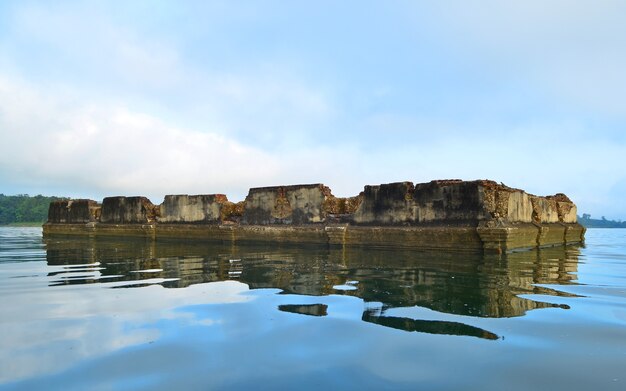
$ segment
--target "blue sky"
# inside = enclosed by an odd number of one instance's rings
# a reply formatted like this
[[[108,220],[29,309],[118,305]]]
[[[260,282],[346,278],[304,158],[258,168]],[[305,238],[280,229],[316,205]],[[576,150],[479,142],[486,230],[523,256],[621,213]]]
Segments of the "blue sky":
[[[225,193],[233,200],[242,200],[250,186],[325,182],[338,196],[356,195],[364,185],[406,180],[422,182],[440,178],[491,179],[541,195],[565,192],[578,204],[580,212],[626,220],[626,23],[626,3],[622,1],[432,1],[341,1],[292,2],[288,1],[144,1],[5,1],[0,3],[0,192],[61,195],[99,199],[108,195],[147,195],[157,204],[165,194]]]

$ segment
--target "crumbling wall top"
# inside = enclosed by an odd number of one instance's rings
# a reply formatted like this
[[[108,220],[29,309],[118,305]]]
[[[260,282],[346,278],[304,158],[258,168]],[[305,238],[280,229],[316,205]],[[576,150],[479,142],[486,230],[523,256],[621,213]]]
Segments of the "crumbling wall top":
[[[59,201],[50,205],[49,221],[62,223],[97,221],[116,224],[157,222],[164,223],[233,224],[256,225],[287,224],[316,224],[397,225],[404,226],[438,224],[475,225],[482,221],[494,220],[511,223],[576,223],[576,205],[563,193],[542,197],[536,196],[491,180],[464,181],[459,179],[443,179],[417,184],[407,181],[365,186],[358,196],[343,198],[333,196],[330,188],[321,183],[251,188],[245,200],[238,203],[230,202],[225,194],[187,195],[167,195],[161,205],[155,206],[146,197],[106,197],[101,208],[95,201],[87,200]]]

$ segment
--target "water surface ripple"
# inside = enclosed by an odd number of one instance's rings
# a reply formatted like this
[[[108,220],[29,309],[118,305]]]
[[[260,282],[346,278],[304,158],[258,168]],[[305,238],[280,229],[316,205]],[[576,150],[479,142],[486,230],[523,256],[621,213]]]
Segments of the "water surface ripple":
[[[624,389],[626,368],[626,229],[590,229],[585,246],[559,247],[495,256],[361,249],[340,249],[313,247],[238,246],[192,242],[153,242],[144,240],[76,238],[42,240],[40,228],[0,228],[0,389],[164,389],[412,389],[555,390]]]

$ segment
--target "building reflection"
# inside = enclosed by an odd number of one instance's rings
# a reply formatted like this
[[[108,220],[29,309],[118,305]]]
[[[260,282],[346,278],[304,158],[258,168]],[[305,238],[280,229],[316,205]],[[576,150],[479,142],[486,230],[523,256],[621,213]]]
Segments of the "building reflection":
[[[569,294],[547,287],[575,283],[580,247],[558,247],[508,254],[501,257],[472,254],[434,253],[364,249],[330,249],[323,247],[306,247],[238,246],[189,242],[163,242],[159,241],[81,238],[61,239],[46,239],[48,265],[52,267],[49,276],[51,285],[115,282],[117,287],[137,286],[154,283],[173,288],[181,288],[194,284],[235,279],[253,288],[280,288],[284,293],[312,296],[338,294],[355,296],[367,303],[380,303],[378,311],[364,310],[362,320],[408,331],[436,332],[467,335],[493,339],[495,334],[453,322],[432,322],[386,316],[384,312],[391,308],[418,306],[449,314],[479,317],[506,317],[521,316],[533,309],[560,306],[552,303],[535,301],[524,297],[530,294],[564,296]],[[294,305],[279,310],[307,315],[325,316],[327,309]],[[348,291],[336,288],[347,284],[354,288]]]

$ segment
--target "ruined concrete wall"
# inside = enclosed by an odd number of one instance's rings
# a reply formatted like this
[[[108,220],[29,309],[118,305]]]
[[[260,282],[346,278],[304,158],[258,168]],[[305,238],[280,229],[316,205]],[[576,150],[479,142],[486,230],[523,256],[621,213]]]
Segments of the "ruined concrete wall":
[[[103,202],[101,219],[97,203],[89,200],[61,201],[50,205],[49,222],[57,223],[100,221],[104,223],[147,223],[156,221],[163,223],[270,225],[347,224],[366,226],[417,226],[448,225],[476,226],[482,222],[490,222],[490,227],[511,223],[517,224],[576,223],[576,206],[563,194],[540,197],[488,180],[467,181],[455,180],[439,180],[426,183],[399,182],[366,187],[358,196],[347,198],[334,197],[329,188],[320,184],[251,188],[245,201],[238,203],[229,202],[225,195],[168,195],[161,206],[155,207],[146,197],[107,197]]]
[[[334,197],[329,188],[321,184],[252,188],[244,202],[232,203],[223,195],[168,195],[160,206],[155,206],[146,197],[106,197],[101,208],[94,200],[59,201],[50,204],[48,223],[43,226],[44,235],[129,236],[209,240],[225,242],[262,242],[368,246],[401,248],[467,250],[501,253],[512,250],[583,242],[585,229],[576,222],[576,206],[563,194],[539,197],[490,181],[439,180],[415,185],[411,182],[399,182],[366,187],[358,196],[347,198]]]
[[[559,216],[559,220],[564,223],[577,223],[577,208],[575,204],[571,203],[561,202],[557,202],[557,211]]]
[[[482,189],[485,207],[491,217],[495,219],[503,219],[510,222],[516,222],[529,223],[533,221],[533,205],[531,201],[531,196],[521,190],[511,188],[502,184],[498,184],[492,181],[483,180],[478,182]]]
[[[508,204],[506,218],[508,221],[515,222],[521,222],[528,223],[532,222],[532,218],[533,208],[532,203],[530,197],[527,193],[520,191],[510,192],[509,195]]]
[[[363,200],[363,192],[356,196],[352,197],[336,197],[330,194],[330,189],[324,201],[323,208],[324,214],[325,212],[327,216],[332,215],[338,217],[346,216],[354,214],[359,207]]]
[[[72,200],[54,201],[50,203],[48,214],[48,223],[86,223],[96,221],[99,216],[100,206],[96,201],[85,199],[78,199],[76,200]]]
[[[221,220],[223,224],[233,224],[240,223],[243,217],[245,209],[245,201],[241,201],[237,203],[227,201],[222,204],[221,211]]]
[[[222,222],[222,208],[228,201],[226,196],[222,194],[216,194],[212,195],[166,195],[164,201],[160,206],[160,215],[157,220],[163,223],[218,223]]]
[[[117,196],[119,197],[106,197],[103,201],[100,222],[112,224],[142,224],[154,222],[157,216],[159,208],[152,204],[148,198],[139,196],[129,197]]]
[[[413,222],[416,214],[413,199],[414,185],[410,182],[400,182],[396,183],[384,184],[376,186],[365,186],[362,201],[353,216],[353,222],[359,224],[401,224]]]
[[[548,198],[533,196],[531,200],[533,208],[533,213],[532,217],[534,222],[539,223],[555,223],[559,222],[559,219],[556,201],[548,199]]]
[[[491,220],[513,223],[576,223],[576,206],[563,194],[545,197],[539,197],[528,194],[524,191],[486,180],[471,181],[451,180],[441,180],[413,185],[410,181],[371,186],[366,186],[362,195],[362,201],[349,221],[361,225],[391,225],[454,224],[475,224],[480,221]]]
[[[547,199],[556,203],[556,208],[558,217],[560,222],[565,223],[573,223],[577,222],[577,209],[575,204],[564,194],[560,193],[552,196],[546,196]]]
[[[532,217],[534,222],[539,223],[577,223],[577,210],[576,206],[568,197],[561,193],[555,195],[543,197],[532,196],[531,198],[533,209]]]
[[[482,184],[480,181],[467,182],[458,180],[449,180],[447,181],[433,181],[423,184],[419,184],[415,186],[414,198],[418,211],[416,218],[416,222],[423,223],[440,222],[463,223],[475,223],[480,220],[487,219],[490,215],[485,205]]]
[[[297,225],[301,224],[320,223],[324,222],[326,215],[323,206],[326,199],[327,188],[321,184],[312,184],[308,185],[302,185],[256,188],[251,188],[245,202],[245,208],[241,222],[248,225],[293,224]]]
[[[453,180],[449,181],[435,181],[414,185],[410,182],[402,182],[386,184],[375,186],[366,186],[363,193],[363,200],[353,217],[353,223],[364,225],[412,225],[447,222],[452,223],[473,223],[490,217],[483,200],[483,194],[479,182],[467,182]]]

